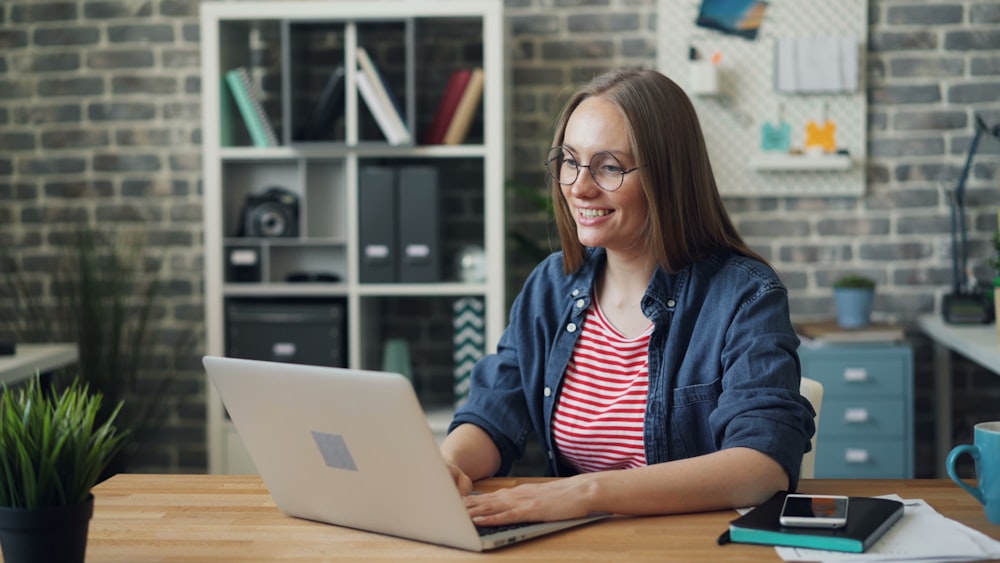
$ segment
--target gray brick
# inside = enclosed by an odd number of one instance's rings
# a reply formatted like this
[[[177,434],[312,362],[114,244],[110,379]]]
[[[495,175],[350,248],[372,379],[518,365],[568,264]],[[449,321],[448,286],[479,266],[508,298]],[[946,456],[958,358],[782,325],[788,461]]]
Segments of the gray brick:
[[[86,210],[76,207],[50,207],[41,208],[28,208],[23,210],[21,216],[21,221],[25,223],[40,223],[49,224],[56,223],[71,224],[69,225],[84,223],[88,221],[88,215]],[[42,271],[52,271],[54,265],[50,259],[44,259],[44,263],[38,266]]]
[[[884,262],[896,262],[904,260],[920,260],[934,256],[934,249],[929,243],[917,242],[889,243],[880,243],[862,244],[858,251],[859,257],[863,260],[878,260]]]
[[[134,94],[141,94],[162,95],[175,94],[177,91],[177,83],[175,77],[147,76],[131,76],[119,75],[112,77],[111,84],[112,93],[129,95]]]
[[[200,52],[196,49],[170,49],[162,51],[161,55],[162,65],[167,69],[175,69],[188,70],[200,67]]]
[[[78,54],[73,52],[65,52],[63,53],[53,53],[35,54],[31,56],[26,68],[22,69],[25,72],[47,72],[76,70],[80,68],[80,58]]]
[[[610,58],[614,52],[613,42],[609,40],[599,41],[570,41],[547,41],[542,44],[541,54],[544,59],[554,61],[573,59],[585,59]]]
[[[992,75],[1000,75],[1000,57],[972,57],[970,64],[970,71],[973,76]]]
[[[954,31],[948,32],[945,36],[944,48],[947,50],[959,51],[980,50],[995,50],[1000,49],[1000,30],[996,31],[978,31]]]
[[[897,32],[873,32],[869,34],[869,50],[877,53],[902,50],[911,51],[933,50],[938,48],[938,37],[936,33],[928,31]]]
[[[1000,81],[995,82],[985,82],[957,84],[948,88],[947,97],[949,103],[960,104],[992,102],[1000,101]]]
[[[558,34],[561,28],[561,21],[556,15],[526,15],[524,16],[513,16],[508,18],[511,36],[515,38],[525,35],[536,36],[541,36],[554,35]]]
[[[124,146],[159,146],[163,147],[177,144],[182,140],[170,130],[151,128],[137,128],[133,129],[116,130],[115,135],[115,143]]]
[[[1000,23],[1000,4],[996,3],[995,0],[992,0],[987,2],[974,4],[969,8],[969,20],[971,24],[995,24]]]
[[[836,218],[822,219],[817,223],[816,232],[823,236],[846,236],[855,237],[890,234],[890,221],[886,218],[870,218],[838,217]]]
[[[926,57],[902,57],[891,60],[889,66],[892,76],[907,77],[934,78],[959,77],[964,76],[965,68],[965,63],[964,59],[957,57],[936,58]]]
[[[593,6],[607,6],[610,4],[610,0],[553,0],[553,5],[556,7],[570,7]]]
[[[173,17],[182,17],[186,16],[195,17],[199,15],[199,0],[161,0],[159,8],[161,15]]]
[[[920,104],[937,102],[941,101],[941,93],[940,86],[932,84],[914,85],[882,86],[869,88],[869,103],[876,104],[898,105],[903,104]]]
[[[141,25],[117,25],[109,26],[107,30],[108,40],[114,43],[168,43],[174,41],[174,34],[173,29],[170,25],[162,24],[153,24]]]
[[[98,206],[95,212],[95,218],[101,222],[112,222],[116,223],[129,222],[142,222],[140,223],[159,221],[162,219],[162,210],[153,206],[143,206],[128,204],[103,204]]]
[[[27,132],[18,132],[0,131],[0,151],[27,151],[36,149],[36,143],[34,134]]]
[[[176,152],[169,155],[169,169],[172,171],[187,171],[196,172],[201,170],[202,167],[201,154],[196,152],[184,154],[177,154]]]
[[[43,132],[41,136],[41,144],[43,148],[52,150],[65,149],[88,148],[108,146],[110,143],[110,136],[107,131],[90,129],[91,130],[77,130],[51,131]]]
[[[628,57],[642,57],[652,59],[656,58],[656,43],[646,38],[636,38],[634,39],[622,39],[622,55]]]
[[[12,23],[35,23],[77,19],[78,14],[76,3],[68,2],[46,2],[37,0],[26,4],[16,4],[11,6],[10,19]]]
[[[153,119],[156,115],[156,105],[153,103],[124,103],[94,103],[89,105],[87,109],[87,114],[89,119],[97,121],[145,120]]]
[[[963,16],[963,9],[961,5],[955,4],[945,4],[941,5],[930,5],[926,6],[920,5],[889,6],[886,22],[895,25],[933,25],[961,23]]]
[[[32,175],[48,175],[73,174],[83,172],[86,168],[86,159],[74,157],[58,157],[56,158],[28,158],[20,159],[17,163],[17,172],[21,174]]]
[[[944,154],[944,140],[939,137],[909,137],[905,138],[893,138],[871,139],[868,144],[868,154],[872,157],[929,156]]]
[[[44,192],[46,197],[63,199],[90,199],[94,198],[103,199],[112,197],[114,194],[113,184],[109,181],[103,180],[75,180],[73,181],[55,181],[45,182],[44,187]]]
[[[116,1],[94,1],[86,2],[84,6],[84,17],[89,19],[138,18],[147,18],[152,15],[152,6],[153,2],[149,0],[120,0]]]
[[[13,116],[13,122],[20,124],[26,124],[39,125],[49,123],[56,123],[77,122],[81,120],[82,111],[79,105],[75,104],[60,104],[46,105],[35,102],[30,106],[21,106],[16,109]]]
[[[896,232],[903,235],[910,234],[915,234],[930,235],[936,233],[941,234],[950,232],[951,226],[949,216],[943,214],[941,215],[920,215],[904,216],[897,219],[896,224]]]
[[[853,252],[850,245],[842,244],[797,244],[793,245],[782,245],[779,250],[779,260],[786,263],[807,264],[848,261],[853,258]]]
[[[743,236],[752,237],[771,237],[775,238],[784,237],[803,237],[808,235],[810,230],[808,222],[804,220],[789,219],[785,220],[753,220],[738,221],[737,229]]]
[[[959,176],[961,168],[956,165],[952,165],[937,163],[920,163],[918,164],[906,164],[896,167],[895,174],[896,179],[901,182],[910,181],[934,181],[943,182],[953,180]]]
[[[103,51],[88,53],[86,59],[87,66],[94,69],[148,68],[154,67],[155,61],[152,51],[141,49],[143,50],[129,49],[128,50],[110,51]]]
[[[197,24],[186,24],[188,25],[183,25],[181,29],[183,41],[190,43],[196,43],[200,42],[200,26]]]
[[[163,169],[159,156],[151,154],[125,154],[117,153],[115,154],[98,154],[93,157],[93,166],[95,171],[114,172],[130,172],[155,171]]]
[[[639,19],[637,14],[599,13],[601,14],[578,14],[570,15],[567,19],[567,28],[570,33],[591,32],[623,32],[638,31]]]
[[[66,47],[74,45],[80,46],[87,45],[96,45],[100,40],[100,31],[97,27],[87,26],[80,26],[76,27],[43,28],[34,30],[33,37],[33,41],[36,46],[45,46]]]
[[[96,76],[86,76],[84,77],[62,78],[49,78],[38,80],[37,90],[38,96],[49,97],[69,96],[78,97],[104,94],[103,82],[101,78]]]
[[[0,79],[0,100],[9,99],[29,98],[34,93],[29,82],[15,79],[11,80],[4,79]]]
[[[18,29],[0,29],[0,49],[12,49],[25,47],[28,43],[28,36],[26,31]]]
[[[897,130],[940,130],[963,129],[968,125],[968,119],[966,111],[954,110],[952,111],[902,111],[896,114],[893,120],[893,128]]]
[[[911,268],[901,268],[895,269],[892,275],[892,281],[893,285],[902,286],[911,286],[944,285],[952,283],[950,268],[935,268],[913,267]]]

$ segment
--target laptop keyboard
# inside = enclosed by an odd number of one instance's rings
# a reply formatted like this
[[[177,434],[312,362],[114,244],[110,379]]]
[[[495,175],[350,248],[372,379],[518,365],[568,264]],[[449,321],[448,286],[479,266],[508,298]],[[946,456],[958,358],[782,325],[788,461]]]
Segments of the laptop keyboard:
[[[475,525],[479,535],[483,537],[499,533],[530,526],[537,524],[537,522],[522,522],[513,524],[494,526],[483,526]]]

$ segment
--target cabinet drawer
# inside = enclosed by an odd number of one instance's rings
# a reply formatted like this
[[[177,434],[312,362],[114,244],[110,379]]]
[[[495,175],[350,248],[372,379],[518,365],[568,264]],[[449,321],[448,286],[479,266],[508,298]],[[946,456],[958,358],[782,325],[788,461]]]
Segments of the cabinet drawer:
[[[906,449],[903,443],[896,441],[862,440],[843,440],[825,439],[821,437],[818,441],[815,466],[815,478],[910,478],[912,463],[906,459]]]
[[[907,410],[901,399],[853,399],[824,398],[819,421],[820,437],[870,437],[874,436],[885,437],[903,437],[907,424]]]
[[[904,392],[905,374],[905,366],[903,361],[896,359],[889,359],[854,361],[842,359],[823,359],[819,360],[803,359],[802,375],[820,381],[824,387],[824,396],[839,395],[858,395],[867,396],[873,394],[900,395]]]

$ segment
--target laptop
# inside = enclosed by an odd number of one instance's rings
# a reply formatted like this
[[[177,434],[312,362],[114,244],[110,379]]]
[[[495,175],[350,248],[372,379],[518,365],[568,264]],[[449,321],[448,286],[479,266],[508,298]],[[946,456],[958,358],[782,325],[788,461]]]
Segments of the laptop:
[[[607,517],[603,514],[578,519],[492,530],[482,536],[468,514],[409,381],[400,374],[373,371],[206,356],[203,363],[254,463],[278,508],[289,516],[473,551],[489,550]]]

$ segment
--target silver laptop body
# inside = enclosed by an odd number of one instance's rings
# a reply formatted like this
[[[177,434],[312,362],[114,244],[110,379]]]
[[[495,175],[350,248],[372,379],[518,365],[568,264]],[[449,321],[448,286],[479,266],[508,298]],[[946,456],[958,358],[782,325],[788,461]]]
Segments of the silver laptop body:
[[[477,532],[445,464],[410,382],[400,374],[206,356],[203,363],[277,508],[290,516],[474,551],[493,549],[599,519],[603,516],[526,526],[483,537]]]

